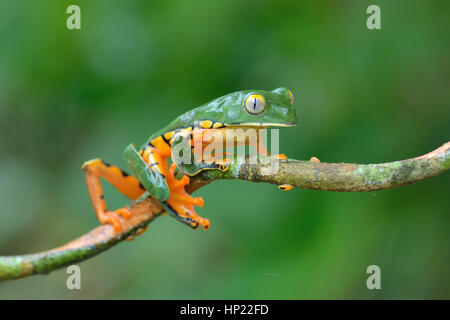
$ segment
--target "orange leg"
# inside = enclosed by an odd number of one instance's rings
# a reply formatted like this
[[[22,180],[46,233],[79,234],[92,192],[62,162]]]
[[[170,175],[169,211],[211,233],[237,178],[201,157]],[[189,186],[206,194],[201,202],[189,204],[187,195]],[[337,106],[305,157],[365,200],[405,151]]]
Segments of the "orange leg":
[[[144,160],[149,166],[152,170],[153,172],[157,172],[164,177],[166,177],[168,173],[168,166],[167,162],[168,156],[167,154],[154,147],[148,146],[143,152],[143,156],[142,156]]]
[[[131,209],[126,208],[121,208],[114,211],[108,211],[106,205],[100,179],[103,178],[110,183],[120,192],[132,200],[137,200],[145,191],[145,190],[136,178],[129,175],[117,167],[108,164],[99,159],[96,159],[85,162],[81,168],[85,171],[88,190],[94,209],[99,220],[103,224],[110,223],[117,232],[122,229],[122,218],[129,219],[132,215]]]
[[[258,152],[260,154],[270,156],[270,152],[267,149],[263,142],[262,133],[260,132],[258,139],[257,145],[251,144],[251,147],[255,148]],[[284,160],[288,158],[283,154],[278,154],[276,155],[271,155],[275,158],[280,160]]]
[[[261,133],[259,136],[258,145],[258,153],[270,156],[270,153],[262,142],[263,141]],[[293,187],[292,185],[286,184],[282,184],[284,185],[279,185],[278,187],[280,190],[287,191],[291,190]],[[287,158],[285,154],[278,154],[276,155],[272,155],[275,159],[282,160],[286,160]],[[254,146],[252,147],[256,148],[256,146]]]

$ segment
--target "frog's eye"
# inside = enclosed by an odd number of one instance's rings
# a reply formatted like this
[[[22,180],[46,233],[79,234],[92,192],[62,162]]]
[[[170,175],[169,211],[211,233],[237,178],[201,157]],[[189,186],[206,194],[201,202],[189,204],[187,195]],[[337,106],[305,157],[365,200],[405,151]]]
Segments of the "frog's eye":
[[[256,94],[252,94],[247,97],[245,101],[244,106],[247,111],[252,114],[258,114],[264,111],[265,109],[265,100],[262,95]]]
[[[288,89],[289,97],[290,95],[290,100],[291,104],[294,104],[294,97],[291,91]]]

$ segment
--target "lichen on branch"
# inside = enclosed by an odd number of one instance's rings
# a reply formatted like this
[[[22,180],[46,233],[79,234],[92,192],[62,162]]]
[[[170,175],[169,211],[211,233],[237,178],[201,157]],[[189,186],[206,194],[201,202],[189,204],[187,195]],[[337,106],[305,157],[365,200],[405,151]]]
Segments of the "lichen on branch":
[[[315,161],[283,160],[277,163],[277,170],[271,170],[271,158],[261,157],[257,163],[244,162],[232,164],[227,172],[211,171],[204,171],[193,177],[187,191],[191,193],[197,189],[215,180],[232,179],[269,183],[277,185],[290,184],[298,188],[328,191],[355,192],[370,191],[386,189],[414,183],[419,181],[442,173],[450,168],[450,141],[439,148],[425,155],[416,158],[380,164],[364,164],[326,163]],[[121,241],[129,239],[140,233],[152,221],[163,213],[163,209],[155,199],[150,197],[132,204],[133,217],[124,221],[123,231],[115,232],[111,225],[102,225],[77,239],[61,247],[40,253],[16,256],[0,256],[0,280],[18,279],[24,277],[37,274],[45,274],[57,269],[88,259],[112,247]]]

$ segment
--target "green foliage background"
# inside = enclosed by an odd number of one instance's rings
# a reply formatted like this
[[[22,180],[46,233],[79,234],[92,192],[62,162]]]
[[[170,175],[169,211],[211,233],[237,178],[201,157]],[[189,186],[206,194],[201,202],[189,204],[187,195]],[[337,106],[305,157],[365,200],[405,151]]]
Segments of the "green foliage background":
[[[0,255],[36,252],[58,246],[98,226],[80,168],[83,161],[97,157],[126,168],[121,151],[130,141],[140,145],[148,136],[188,109],[231,91],[254,88],[271,89],[284,85],[294,92],[300,125],[280,131],[281,151],[293,158],[308,159],[315,155],[323,161],[370,163],[397,160],[424,154],[449,140],[450,107],[450,3],[446,1],[279,1],[180,1],[24,1],[2,0],[0,10]],[[0,284],[0,298],[139,299],[190,298],[311,299],[450,298],[449,174],[445,174],[417,184],[375,193],[331,193],[296,189],[290,192],[279,192],[275,186],[233,181],[216,182],[198,192],[206,201],[199,213],[212,221],[210,231],[193,231],[169,217],[158,218],[144,235],[81,264],[82,290],[67,291],[65,270]],[[65,26],[67,5],[78,4],[82,11],[82,31],[69,31]],[[382,16],[382,30],[372,32],[365,27],[367,5],[379,4]],[[373,263],[382,269],[382,291],[369,291],[366,287],[366,268]],[[106,186],[109,208],[120,207],[128,200]]]

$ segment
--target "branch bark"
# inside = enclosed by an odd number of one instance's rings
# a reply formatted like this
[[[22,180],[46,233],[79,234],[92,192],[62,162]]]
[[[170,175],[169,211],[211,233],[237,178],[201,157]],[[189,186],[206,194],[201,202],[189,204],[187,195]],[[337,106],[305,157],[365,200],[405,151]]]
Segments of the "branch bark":
[[[224,173],[216,171],[204,171],[192,178],[188,189],[190,193],[203,186],[215,180],[226,179],[234,179],[275,184],[290,184],[296,187],[316,190],[354,192],[381,190],[414,183],[439,174],[450,168],[450,141],[439,148],[425,155],[415,158],[400,161],[378,164],[321,163],[312,161],[284,160],[278,162],[278,170],[271,172],[271,165],[270,158],[263,157],[256,163],[245,162],[232,164],[229,170]],[[131,219],[124,221],[123,231],[116,233],[110,225],[102,225],[77,239],[63,246],[47,251],[34,254],[0,257],[0,280],[18,279],[24,277],[37,274],[45,274],[57,269],[88,259],[112,247],[122,241],[132,238],[141,232],[151,222],[163,213],[163,209],[154,198],[149,197],[131,205],[134,214]]]

